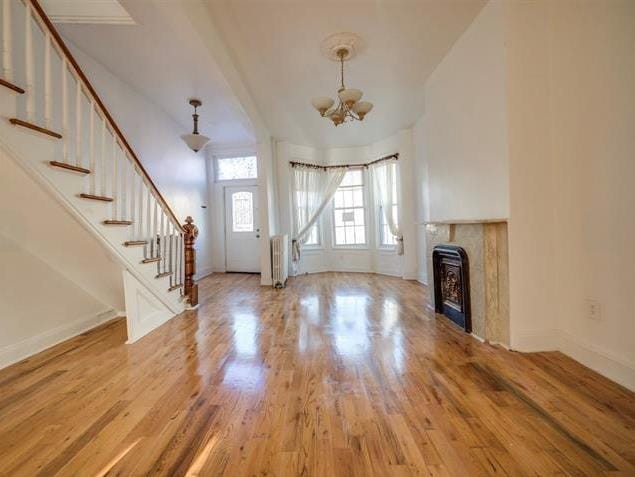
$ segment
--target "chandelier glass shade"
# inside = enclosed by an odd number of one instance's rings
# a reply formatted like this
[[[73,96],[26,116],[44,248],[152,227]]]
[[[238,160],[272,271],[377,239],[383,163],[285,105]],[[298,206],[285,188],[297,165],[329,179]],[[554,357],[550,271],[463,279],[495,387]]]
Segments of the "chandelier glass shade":
[[[191,99],[188,103],[194,107],[193,122],[193,132],[190,134],[185,134],[181,135],[181,139],[187,144],[187,146],[195,152],[197,152],[204,148],[206,144],[210,141],[209,137],[202,135],[198,132],[198,120],[199,116],[197,113],[197,108],[201,106],[202,102],[196,99]]]
[[[337,57],[339,58],[341,69],[341,84],[337,96],[337,105],[335,100],[329,97],[317,97],[312,100],[312,104],[322,117],[328,117],[336,127],[344,122],[356,120],[362,121],[367,114],[372,110],[373,106],[372,102],[360,101],[363,95],[362,91],[358,89],[346,88],[344,82],[344,61],[350,52],[345,48],[337,49]]]

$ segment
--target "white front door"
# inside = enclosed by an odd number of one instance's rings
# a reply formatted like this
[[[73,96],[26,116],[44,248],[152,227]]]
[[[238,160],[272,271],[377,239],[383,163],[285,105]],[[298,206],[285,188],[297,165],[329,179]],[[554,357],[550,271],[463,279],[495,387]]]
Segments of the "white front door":
[[[225,188],[225,224],[226,272],[241,272],[260,273],[260,235],[258,205],[258,186],[233,186]]]

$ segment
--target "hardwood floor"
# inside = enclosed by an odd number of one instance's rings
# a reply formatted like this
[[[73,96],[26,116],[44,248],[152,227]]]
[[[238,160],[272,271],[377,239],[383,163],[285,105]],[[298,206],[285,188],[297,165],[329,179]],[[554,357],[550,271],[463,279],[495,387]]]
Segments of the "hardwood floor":
[[[415,283],[372,275],[327,273],[296,278],[287,289],[278,291],[258,286],[259,277],[248,275],[213,275],[200,282],[200,309],[176,318],[134,345],[125,345],[125,321],[114,321],[0,372],[0,474],[4,476],[269,475],[343,476],[470,475],[635,475],[635,395],[558,353],[518,354],[483,344],[458,330],[446,320],[425,315],[425,288]]]

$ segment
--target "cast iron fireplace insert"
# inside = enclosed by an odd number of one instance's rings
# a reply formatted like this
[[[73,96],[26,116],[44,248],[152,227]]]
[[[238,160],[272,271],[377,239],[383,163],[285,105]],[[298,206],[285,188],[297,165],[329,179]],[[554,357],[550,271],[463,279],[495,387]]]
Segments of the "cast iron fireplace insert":
[[[472,331],[471,316],[469,270],[469,263],[467,253],[462,247],[451,245],[436,245],[433,250],[433,261],[435,312],[444,315],[469,333]]]

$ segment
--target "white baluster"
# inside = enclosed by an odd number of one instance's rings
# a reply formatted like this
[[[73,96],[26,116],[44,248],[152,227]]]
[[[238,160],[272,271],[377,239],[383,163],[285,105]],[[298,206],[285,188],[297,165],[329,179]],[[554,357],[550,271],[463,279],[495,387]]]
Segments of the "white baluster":
[[[135,235],[134,231],[136,226],[136,206],[135,202],[136,198],[136,174],[135,168],[133,164],[131,164],[130,173],[130,220],[132,221],[132,225],[130,228],[131,239],[134,239]]]
[[[128,220],[128,173],[129,163],[127,155],[125,150],[123,150],[121,169],[121,220]]]
[[[96,172],[95,167],[95,158],[94,135],[94,122],[95,112],[94,101],[91,100],[90,106],[89,125],[89,165],[88,169],[92,172],[89,175],[89,185],[91,194],[95,194],[96,190],[95,183]]]
[[[63,134],[62,143],[62,154],[64,163],[68,163],[68,118],[68,103],[67,80],[67,74],[68,74],[66,57],[62,54],[62,69],[61,73],[62,91],[62,136]]]
[[[163,271],[165,271],[166,250],[165,227],[166,218],[165,213],[162,206],[161,210],[161,214],[160,231],[161,239],[160,243],[161,247],[161,255],[162,259],[160,263],[159,271],[161,272],[161,264],[163,267]]]
[[[82,110],[81,106],[82,92],[81,80],[77,77],[76,88],[76,96],[75,103],[76,109],[75,113],[76,115],[75,122],[76,120],[75,155],[75,161],[77,166],[82,167],[82,137],[81,139],[82,131]]]
[[[170,248],[170,253],[169,272],[172,273],[170,280],[170,285],[173,286],[176,284],[176,276],[174,267],[175,263],[175,226],[171,221],[170,226],[170,240],[169,244]]]
[[[11,82],[13,79],[12,42],[12,21],[11,5],[13,0],[3,0],[3,41],[2,45],[3,51],[2,59],[3,69],[3,75],[6,80]]]
[[[30,1],[26,0],[25,28],[25,47],[26,91],[27,95],[26,100],[26,113],[28,121],[32,121],[35,113],[35,98],[34,75],[34,66],[32,32],[32,7]]]
[[[151,196],[150,189],[147,183],[144,180],[144,190],[145,188],[147,198],[146,203],[146,239],[148,242],[146,248],[149,249],[150,255],[148,256],[152,256],[152,252],[153,250],[151,237],[152,223],[152,217],[151,210],[152,212]]]
[[[152,240],[153,248],[156,252],[154,255],[154,257],[160,256],[158,247],[157,246],[158,224],[159,226],[158,215],[158,200],[154,196],[154,212]]]
[[[117,193],[118,179],[117,152],[117,142],[116,137],[113,133],[112,161],[112,176],[111,189],[112,197],[113,201],[111,202],[112,220],[117,220]]]
[[[51,100],[52,102],[51,93],[51,42],[50,33],[46,29],[45,38],[44,63],[44,119],[46,127],[50,129],[51,119]]]
[[[142,174],[138,173],[137,176],[138,187],[137,189],[138,199],[137,203],[138,209],[137,219],[138,223],[136,236],[141,238],[143,235],[144,218],[143,215],[143,190],[144,186]]]
[[[102,118],[101,139],[100,164],[99,170],[100,190],[100,194],[105,197],[106,194],[106,165],[105,154],[106,132],[106,123],[104,118]]]

